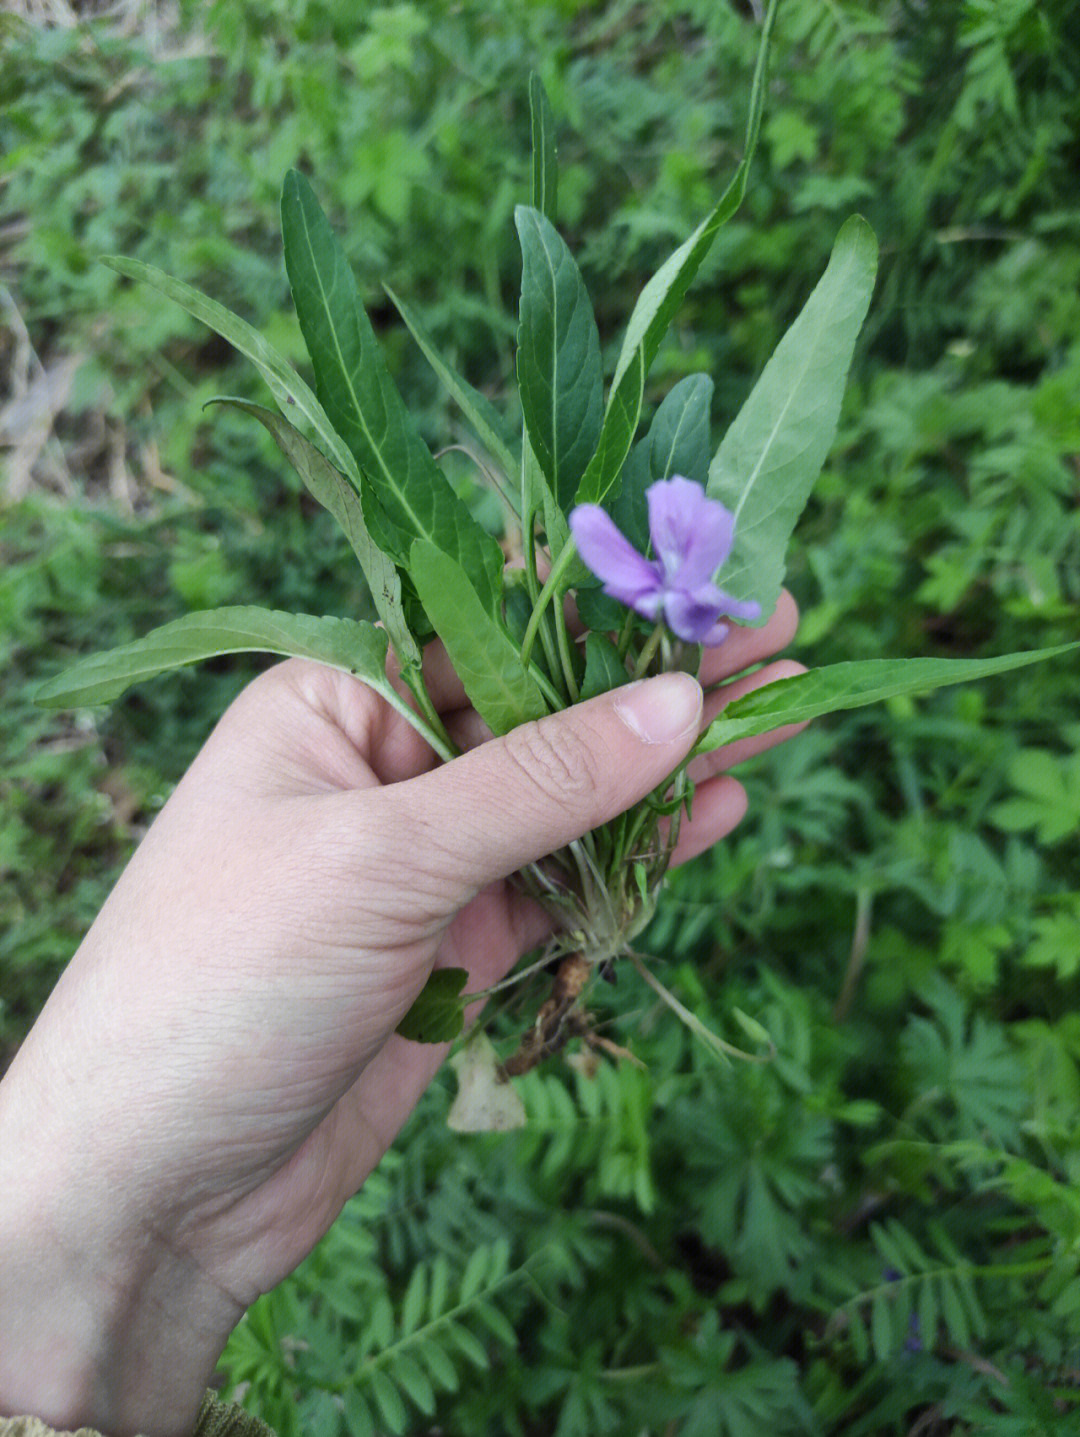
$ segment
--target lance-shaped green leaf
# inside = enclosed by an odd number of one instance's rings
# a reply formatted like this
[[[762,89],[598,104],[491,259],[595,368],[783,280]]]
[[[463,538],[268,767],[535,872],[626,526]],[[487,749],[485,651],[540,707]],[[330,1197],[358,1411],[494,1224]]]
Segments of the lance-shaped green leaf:
[[[168,670],[230,653],[261,652],[308,658],[353,674],[400,708],[402,702],[385,675],[388,635],[369,622],[272,611],[250,606],[232,606],[190,614],[156,629],[131,643],[88,657],[42,686],[35,701],[49,707],[107,704],[131,686]]]
[[[729,704],[699,739],[693,752],[704,752],[728,743],[831,713],[865,706],[894,697],[925,692],[941,687],[986,677],[1043,661],[1080,648],[1079,642],[1044,649],[982,659],[919,658],[898,660],[874,660],[838,663],[766,685]]]
[[[600,503],[607,494],[618,477],[628,453],[638,426],[644,393],[644,384],[648,363],[644,349],[638,348],[631,357],[629,367],[612,386],[595,450],[575,494],[576,503]]]
[[[521,462],[515,455],[503,431],[502,419],[490,401],[453,370],[438,352],[431,337],[416,312],[385,283],[384,289],[433,369],[472,426],[479,440],[499,465],[507,478],[517,478]],[[515,499],[515,508],[521,502]]]
[[[454,559],[428,541],[414,541],[409,569],[421,601],[474,708],[496,736],[520,724],[543,716],[548,710],[543,693],[521,659],[517,646],[481,603],[469,577]]]
[[[395,559],[404,559],[414,538],[423,538],[453,557],[471,575],[486,610],[494,612],[499,600],[503,558],[498,542],[479,525],[432,458],[391,377],[342,250],[305,177],[290,170],[283,188],[282,217],[286,264],[297,313],[315,372],[319,396],[332,422],[353,453],[364,478],[374,488],[383,509],[402,537]]]
[[[617,364],[604,417],[603,432],[576,497],[578,503],[600,503],[617,478],[634,437],[640,415],[645,378],[671,322],[710,249],[720,228],[736,213],[744,196],[759,132],[765,92],[765,79],[777,0],[771,0],[764,19],[750,102],[743,159],[716,206],[645,285],[632,312]]]
[[[704,486],[707,480],[710,454],[710,410],[714,386],[712,379],[706,374],[693,374],[685,377],[674,386],[657,409],[648,437],[651,481],[659,481],[678,475],[690,479]]]
[[[543,213],[554,226],[557,218],[557,195],[558,183],[557,150],[554,119],[546,91],[538,75],[532,72],[529,79],[529,94],[532,148],[532,207]]]
[[[103,263],[129,278],[150,285],[223,338],[239,352],[254,363],[270,389],[283,414],[290,417],[298,413],[307,420],[326,447],[335,464],[359,487],[360,477],[355,459],[334,428],[315,394],[285,358],[251,325],[200,291],[154,267],[137,260],[119,256],[107,256]]]
[[[619,659],[616,646],[606,634],[595,632],[588,632],[585,643],[586,659],[585,672],[580,695],[582,701],[592,698],[628,683],[630,679],[625,663]]]
[[[725,504],[735,515],[735,542],[719,582],[736,599],[755,599],[762,605],[761,625],[774,609],[784,575],[786,546],[834,439],[851,357],[872,296],[878,248],[871,227],[857,215],[843,225],[825,272],[801,312],[778,345],[761,376],[723,440],[711,466],[707,493]]]
[[[518,206],[514,213],[523,256],[518,338],[517,371],[523,414],[532,447],[557,501],[564,509],[572,499],[600,436],[603,409],[603,380],[598,333],[589,297],[577,266],[567,246],[544,215],[532,207]]]
[[[266,428],[314,498],[333,515],[357,557],[371,592],[376,609],[388,633],[405,677],[419,674],[421,663],[420,649],[406,622],[402,606],[400,577],[392,561],[376,545],[368,532],[358,493],[320,451],[283,417],[264,407],[243,399],[222,398],[210,401],[240,410],[253,416]]]
[[[622,532],[640,552],[645,553],[650,543],[646,491],[652,483],[679,475],[706,486],[710,454],[709,419],[714,383],[708,375],[696,374],[685,377],[670,390],[657,410],[647,435],[634,446],[624,466],[617,491],[608,506],[613,519]]]

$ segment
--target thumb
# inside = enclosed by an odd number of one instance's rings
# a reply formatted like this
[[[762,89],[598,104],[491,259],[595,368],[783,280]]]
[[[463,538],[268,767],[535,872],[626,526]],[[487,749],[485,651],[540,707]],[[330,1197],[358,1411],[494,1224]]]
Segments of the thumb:
[[[422,792],[424,827],[442,840],[436,846],[453,865],[453,878],[467,895],[552,852],[627,809],[661,783],[687,754],[700,729],[703,690],[691,675],[679,672],[633,683],[518,728],[481,745],[440,768],[400,786],[399,793],[412,788],[414,801]],[[452,854],[445,837],[453,835]]]

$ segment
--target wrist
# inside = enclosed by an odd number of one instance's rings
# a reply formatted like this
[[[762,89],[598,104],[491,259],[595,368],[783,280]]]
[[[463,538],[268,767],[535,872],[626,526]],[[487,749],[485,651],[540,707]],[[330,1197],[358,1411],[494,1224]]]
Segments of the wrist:
[[[33,1123],[34,1106],[12,1100],[20,1078],[18,1059],[0,1087],[0,1400],[0,1415],[34,1415],[58,1429],[92,1428],[111,1437],[186,1437],[192,1431],[208,1380],[242,1307],[214,1284],[182,1248],[168,1240],[160,1222],[138,1220],[125,1207],[115,1176],[94,1167],[93,1147],[45,1122]]]

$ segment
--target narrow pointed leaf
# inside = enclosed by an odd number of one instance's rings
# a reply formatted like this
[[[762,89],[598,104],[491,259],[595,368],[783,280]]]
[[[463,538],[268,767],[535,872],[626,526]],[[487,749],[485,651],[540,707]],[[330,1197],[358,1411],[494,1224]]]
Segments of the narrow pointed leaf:
[[[540,717],[548,711],[542,692],[522,661],[518,649],[501,625],[483,607],[465,571],[451,557],[432,544],[418,539],[413,545],[409,568],[420,598],[475,709],[494,734],[502,734],[520,724]]]
[[[586,665],[580,696],[583,701],[628,683],[630,678],[625,665],[619,658],[616,646],[606,634],[590,631],[585,638]]]
[[[368,1381],[378,1409],[387,1430],[396,1437],[406,1432],[409,1424],[408,1413],[403,1399],[398,1388],[382,1368],[374,1367],[369,1370]]]
[[[446,1351],[435,1343],[430,1343],[421,1348],[421,1355],[435,1381],[447,1391],[456,1392],[461,1383],[453,1363]],[[448,1114],[448,1126],[454,1128]]]
[[[529,81],[529,93],[532,145],[532,207],[543,213],[554,226],[557,218],[558,169],[554,118],[544,85],[537,74],[531,73]]]
[[[501,418],[489,400],[454,371],[439,354],[430,335],[414,310],[385,283],[384,289],[433,369],[472,426],[479,440],[500,466],[508,479],[516,478],[521,465],[504,434]]]
[[[743,160],[717,204],[682,245],[678,247],[644,287],[632,312],[616,367],[604,419],[603,433],[577,496],[577,502],[601,502],[616,479],[633,440],[639,418],[645,377],[673,318],[710,249],[719,230],[737,211],[743,199],[758,137],[765,92],[765,78],[777,1],[771,0],[764,21],[752,88]]]
[[[572,499],[599,439],[603,413],[603,380],[598,333],[589,298],[577,266],[567,246],[544,215],[532,207],[518,206],[514,212],[523,258],[519,319],[517,373],[525,424],[537,458],[558,503],[565,508]]]
[[[424,538],[454,558],[471,575],[486,610],[494,612],[500,592],[503,557],[497,541],[480,526],[432,458],[391,377],[342,250],[305,177],[290,170],[283,187],[282,218],[286,263],[296,309],[315,371],[319,396],[332,422],[352,452],[366,481],[373,487],[384,510],[408,546],[416,538]]]
[[[412,1356],[406,1352],[399,1352],[394,1355],[393,1368],[394,1380],[413,1404],[429,1417],[434,1413],[436,1405],[435,1396],[429,1379]]]
[[[350,1385],[345,1389],[343,1401],[343,1412],[347,1425],[348,1437],[376,1437],[376,1429],[370,1409],[364,1397],[356,1387]]]
[[[166,671],[225,654],[244,652],[263,652],[311,659],[353,674],[399,707],[402,702],[386,677],[387,632],[367,622],[273,611],[249,606],[233,606],[194,613],[160,627],[131,643],[88,657],[41,687],[35,701],[51,708],[110,703],[132,685]]]
[[[600,435],[594,452],[575,495],[576,503],[600,503],[607,494],[617,478],[629,451],[640,419],[647,362],[644,350],[639,348],[632,356],[629,367],[613,387],[603,419]]]
[[[723,440],[711,466],[707,492],[732,510],[736,519],[734,547],[719,580],[724,590],[739,599],[755,599],[763,606],[759,624],[765,623],[775,607],[784,574],[787,544],[833,442],[854,347],[871,299],[876,271],[877,244],[871,227],[857,215],[843,225],[825,272],[801,312],[778,345],[761,376]]]
[[[322,453],[283,417],[266,408],[242,399],[225,398],[209,401],[238,409],[253,416],[266,428],[314,498],[334,516],[357,557],[372,595],[376,610],[389,635],[403,672],[408,669],[419,670],[421,663],[420,649],[406,622],[402,606],[400,577],[393,563],[373,541],[368,531],[358,493]]]
[[[893,1351],[894,1341],[892,1314],[888,1295],[878,1292],[871,1303],[871,1339],[876,1359],[882,1363],[887,1362]]]
[[[283,414],[290,418],[298,412],[308,421],[326,447],[333,461],[358,487],[360,478],[355,459],[334,428],[315,394],[285,358],[247,322],[195,288],[143,262],[120,256],[107,256],[103,262],[111,268],[136,281],[150,285],[227,341],[241,354],[253,362],[268,385]]]
[[[646,490],[652,483],[679,475],[706,486],[710,454],[709,421],[714,381],[706,374],[694,374],[681,379],[668,393],[657,410],[647,435],[635,445],[623,468],[617,492],[608,507],[614,521],[631,543],[642,552],[646,552],[649,538]]]
[[[710,452],[709,427],[710,409],[714,387],[711,377],[706,374],[692,374],[677,383],[659,406],[649,432],[650,454],[650,469],[653,480],[669,479],[674,475],[680,475],[703,485],[707,482]]]
[[[872,660],[834,664],[766,685],[729,704],[699,739],[694,752],[705,752],[731,742],[833,712],[854,709],[894,697],[925,692],[943,686],[970,681],[1030,665],[1080,648],[1079,642],[1049,648],[982,659],[917,658],[901,660]]]

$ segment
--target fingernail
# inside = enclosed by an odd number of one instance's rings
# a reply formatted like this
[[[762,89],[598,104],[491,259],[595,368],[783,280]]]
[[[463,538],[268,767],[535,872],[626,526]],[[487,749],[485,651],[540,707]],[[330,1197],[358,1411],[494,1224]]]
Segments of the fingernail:
[[[700,721],[703,699],[701,687],[691,675],[679,671],[632,683],[619,689],[613,707],[620,720],[642,741],[648,744],[670,743],[696,729]]]

